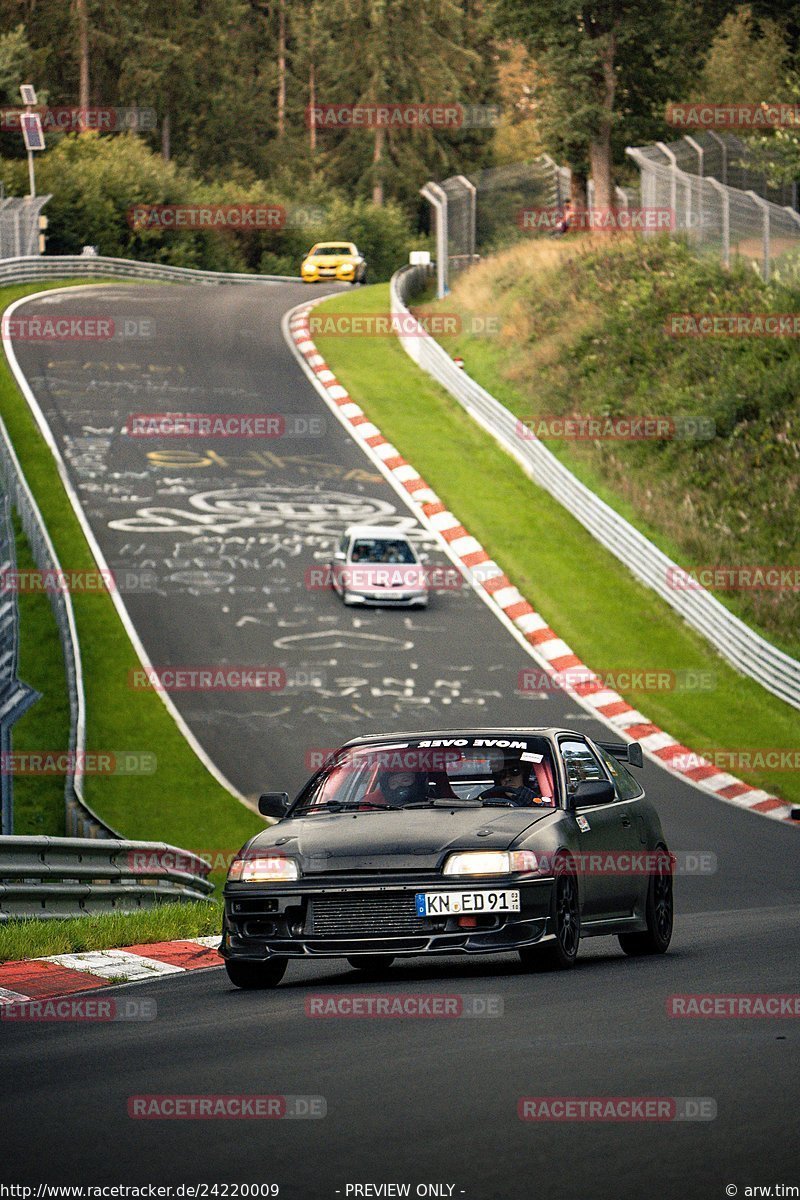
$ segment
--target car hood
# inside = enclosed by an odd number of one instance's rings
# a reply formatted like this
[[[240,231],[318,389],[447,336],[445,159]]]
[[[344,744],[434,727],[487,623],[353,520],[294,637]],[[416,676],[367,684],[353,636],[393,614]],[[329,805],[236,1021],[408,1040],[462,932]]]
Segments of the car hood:
[[[428,870],[437,868],[446,852],[458,849],[509,849],[532,825],[557,815],[559,810],[481,808],[457,809],[438,807],[418,810],[326,813],[302,819],[287,819],[258,834],[249,844],[248,855],[279,849],[283,854],[300,859],[302,875],[310,875],[357,870]]]
[[[363,565],[355,563],[346,566],[343,570],[343,581],[352,591],[388,591],[412,588],[423,591],[426,587],[425,569],[419,564],[375,564]]]
[[[307,261],[313,265],[328,266],[337,266],[352,263],[356,261],[356,256],[348,253],[328,255],[318,255],[308,256]]]

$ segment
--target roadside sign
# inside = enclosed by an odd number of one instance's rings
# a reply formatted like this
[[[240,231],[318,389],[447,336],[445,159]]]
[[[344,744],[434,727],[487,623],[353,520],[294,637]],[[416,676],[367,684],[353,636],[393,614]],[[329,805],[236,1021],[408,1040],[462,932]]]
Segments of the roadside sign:
[[[41,151],[45,149],[45,141],[40,116],[37,112],[20,114],[20,120],[25,146],[28,151]]]
[[[35,88],[29,84],[23,84],[19,86],[23,105],[32,106],[37,104],[37,98]]]

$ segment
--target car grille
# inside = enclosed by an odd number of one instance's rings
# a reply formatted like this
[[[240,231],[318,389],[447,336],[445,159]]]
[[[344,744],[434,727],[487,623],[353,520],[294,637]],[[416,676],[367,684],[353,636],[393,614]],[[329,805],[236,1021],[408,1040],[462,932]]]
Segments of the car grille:
[[[391,895],[349,895],[316,897],[309,900],[305,935],[320,937],[375,937],[435,932],[438,922],[417,916],[413,892]]]

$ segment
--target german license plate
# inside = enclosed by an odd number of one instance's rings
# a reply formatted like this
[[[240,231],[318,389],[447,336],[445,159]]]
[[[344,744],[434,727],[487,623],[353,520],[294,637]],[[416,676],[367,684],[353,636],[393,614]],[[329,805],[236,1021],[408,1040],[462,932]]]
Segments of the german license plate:
[[[428,917],[455,915],[490,914],[514,912],[520,912],[520,890],[504,890],[494,891],[482,890],[480,891],[455,891],[418,893],[414,896],[417,916]]]

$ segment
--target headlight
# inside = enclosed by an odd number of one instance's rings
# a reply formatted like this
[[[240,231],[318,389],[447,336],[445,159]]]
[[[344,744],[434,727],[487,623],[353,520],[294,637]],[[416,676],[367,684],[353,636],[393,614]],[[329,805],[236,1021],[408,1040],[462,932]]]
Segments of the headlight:
[[[494,875],[537,871],[539,862],[533,852],[526,850],[521,851],[469,851],[452,853],[445,862],[443,873],[448,876],[471,876]]]
[[[272,882],[297,880],[299,876],[299,868],[295,860],[279,855],[270,855],[251,858],[241,858],[233,860],[228,875],[228,882]]]

